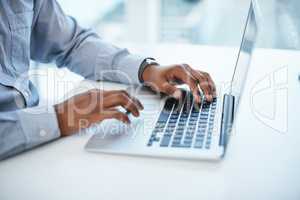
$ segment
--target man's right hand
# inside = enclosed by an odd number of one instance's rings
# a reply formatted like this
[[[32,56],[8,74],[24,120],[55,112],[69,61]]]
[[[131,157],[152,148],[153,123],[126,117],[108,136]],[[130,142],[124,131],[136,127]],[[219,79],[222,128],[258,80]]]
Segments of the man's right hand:
[[[77,95],[69,99],[62,103],[55,106],[58,121],[61,134],[61,136],[67,136],[77,132],[82,128],[86,128],[95,123],[103,121],[103,120],[113,118],[121,121],[125,123],[130,123],[128,116],[124,113],[118,110],[117,107],[121,106],[136,117],[140,116],[139,115],[139,111],[143,109],[143,106],[138,99],[130,96],[127,92],[123,90],[113,91],[107,91],[94,89],[85,93]]]

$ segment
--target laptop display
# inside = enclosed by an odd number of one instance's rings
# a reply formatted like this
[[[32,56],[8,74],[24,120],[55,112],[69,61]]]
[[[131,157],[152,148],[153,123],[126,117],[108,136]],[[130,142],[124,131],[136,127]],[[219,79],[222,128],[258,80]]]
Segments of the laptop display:
[[[258,31],[256,15],[255,14],[255,2],[251,2],[246,24],[244,30],[243,36],[238,55],[235,67],[234,74],[232,78],[230,92],[231,96],[232,94],[235,98],[235,112],[236,112],[239,104],[246,81],[249,67],[250,65],[252,54],[256,40]]]

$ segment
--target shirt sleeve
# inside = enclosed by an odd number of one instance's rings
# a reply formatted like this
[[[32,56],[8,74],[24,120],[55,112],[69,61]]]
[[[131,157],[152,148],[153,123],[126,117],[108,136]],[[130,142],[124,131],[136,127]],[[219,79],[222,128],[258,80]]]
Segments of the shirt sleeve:
[[[0,115],[0,160],[7,158],[21,152],[32,148],[47,142],[51,141],[60,137],[60,134],[57,120],[55,111],[53,107],[36,107],[32,108],[25,109],[9,112],[1,112]]]
[[[127,83],[139,83],[138,74],[139,68],[145,57],[131,54],[127,49],[117,47],[103,40],[95,33],[91,30],[80,27],[75,19],[65,14],[59,5],[55,0],[37,0],[34,10],[35,14],[33,22],[31,41],[31,58],[36,61],[45,63],[54,62],[56,63],[58,67],[67,67],[72,71],[81,75],[86,78],[94,80],[106,80]]]

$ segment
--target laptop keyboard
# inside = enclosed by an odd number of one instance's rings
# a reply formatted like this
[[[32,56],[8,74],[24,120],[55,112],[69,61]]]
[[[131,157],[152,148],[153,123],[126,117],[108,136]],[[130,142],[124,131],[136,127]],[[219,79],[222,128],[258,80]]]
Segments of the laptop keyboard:
[[[214,123],[214,119],[216,110],[217,99],[215,97],[212,102],[213,103],[209,103],[204,100],[203,99],[201,104],[196,104],[191,93],[183,90],[183,96],[180,101],[173,98],[168,99],[165,104],[163,110],[160,114],[159,118],[147,144],[150,148],[155,143],[159,143],[159,147],[183,148],[187,148],[210,149],[211,144],[212,140],[212,135]]]

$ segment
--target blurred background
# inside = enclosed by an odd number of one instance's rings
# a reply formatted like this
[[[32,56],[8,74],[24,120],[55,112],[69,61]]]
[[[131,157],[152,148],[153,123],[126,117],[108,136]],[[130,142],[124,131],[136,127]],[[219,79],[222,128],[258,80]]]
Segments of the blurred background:
[[[124,43],[149,43],[153,44],[160,43],[175,43],[198,44],[229,46],[237,46],[240,42],[243,26],[249,5],[250,0],[146,0],[58,0],[67,14],[75,17],[82,26],[94,28],[103,38],[117,44]],[[260,27],[262,28],[258,43],[258,47],[269,48],[292,49],[300,49],[300,0],[257,0],[261,12]]]
[[[178,51],[179,55],[184,49],[197,48],[201,45],[208,45],[224,47],[233,47],[237,51],[241,41],[243,29],[250,3],[250,0],[57,0],[61,5],[66,14],[74,16],[82,27],[94,29],[102,38],[120,47],[128,47],[130,51],[148,55],[147,52],[141,52],[146,49],[160,45],[159,47],[164,46],[180,45],[182,48]],[[260,31],[257,43],[257,46],[261,48],[270,48],[294,50],[300,50],[300,0],[257,0],[258,4],[259,27]],[[36,75],[32,76],[32,80],[39,92],[41,100],[58,99],[73,88],[73,85],[65,87],[59,86],[58,81],[81,83],[82,77],[70,72],[66,69],[57,69],[54,64],[48,64],[46,69],[44,64],[32,63],[31,67]],[[139,47],[144,47],[140,51]]]

